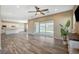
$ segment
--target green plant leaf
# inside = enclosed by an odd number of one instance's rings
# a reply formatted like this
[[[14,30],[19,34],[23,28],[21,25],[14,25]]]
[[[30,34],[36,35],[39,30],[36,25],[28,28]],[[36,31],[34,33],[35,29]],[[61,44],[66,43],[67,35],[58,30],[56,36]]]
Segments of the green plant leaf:
[[[62,28],[61,29],[61,36],[67,36],[68,34],[68,30],[66,30]]]
[[[65,35],[65,31],[62,27],[61,29],[61,36],[64,36]]]
[[[70,20],[68,20],[65,26],[68,27],[70,26]]]
[[[62,26],[64,25],[60,24],[61,27],[64,27]]]
[[[69,33],[68,27],[70,26],[70,21],[69,19],[65,25],[61,25],[60,23],[61,30],[60,28],[61,36],[67,36]]]

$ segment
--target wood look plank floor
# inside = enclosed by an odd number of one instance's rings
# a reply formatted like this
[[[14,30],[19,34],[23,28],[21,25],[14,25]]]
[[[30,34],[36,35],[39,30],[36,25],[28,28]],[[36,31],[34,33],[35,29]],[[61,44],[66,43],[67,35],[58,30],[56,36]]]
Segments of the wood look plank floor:
[[[1,53],[4,54],[64,54],[68,53],[68,48],[67,47],[63,45],[61,40],[58,40],[50,37],[35,35],[28,35],[25,33],[17,33],[19,34],[14,34],[8,35],[2,34],[2,40],[1,38],[2,42],[2,48]]]

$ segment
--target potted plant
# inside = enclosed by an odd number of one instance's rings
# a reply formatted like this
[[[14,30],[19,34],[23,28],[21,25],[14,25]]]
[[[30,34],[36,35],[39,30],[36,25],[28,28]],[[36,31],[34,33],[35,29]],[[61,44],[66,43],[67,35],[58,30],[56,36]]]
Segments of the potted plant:
[[[60,28],[61,35],[63,38],[63,44],[67,45],[68,44],[67,40],[69,32],[69,29],[68,29],[70,25],[70,20],[69,20],[65,23],[67,24],[63,24],[65,25],[60,24],[61,30]]]

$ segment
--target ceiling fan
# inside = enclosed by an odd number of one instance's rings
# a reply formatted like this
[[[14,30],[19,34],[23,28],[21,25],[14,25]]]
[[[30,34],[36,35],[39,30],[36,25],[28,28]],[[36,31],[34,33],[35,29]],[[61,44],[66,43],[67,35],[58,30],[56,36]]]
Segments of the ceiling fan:
[[[35,7],[36,11],[29,11],[27,12],[31,13],[35,12],[36,14],[34,15],[37,15],[38,12],[43,15],[44,15],[46,14],[42,12],[45,12],[49,10],[47,9],[40,10],[40,8],[36,6]]]

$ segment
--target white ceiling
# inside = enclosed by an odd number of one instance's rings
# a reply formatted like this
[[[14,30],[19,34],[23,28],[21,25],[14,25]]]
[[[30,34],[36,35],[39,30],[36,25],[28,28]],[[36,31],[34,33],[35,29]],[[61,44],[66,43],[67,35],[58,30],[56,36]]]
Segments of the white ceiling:
[[[25,22],[29,19],[35,18],[38,17],[42,17],[40,16],[35,16],[35,13],[28,13],[28,11],[35,11],[34,5],[17,5],[19,6],[15,5],[1,5],[1,15],[3,20],[11,21],[15,20],[13,21],[18,21],[22,22],[20,21]],[[72,5],[39,5],[37,6],[41,9],[49,9],[49,12],[45,12],[46,15],[48,15],[62,12],[70,10],[72,10],[74,6]]]

